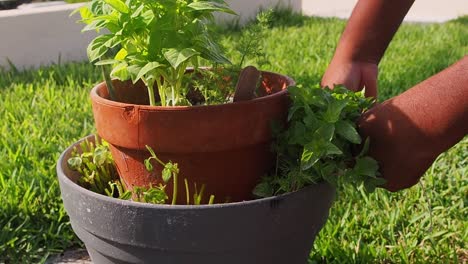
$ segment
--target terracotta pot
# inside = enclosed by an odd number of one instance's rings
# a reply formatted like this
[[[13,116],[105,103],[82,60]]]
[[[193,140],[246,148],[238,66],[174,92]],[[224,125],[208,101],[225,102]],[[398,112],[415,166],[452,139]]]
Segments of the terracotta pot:
[[[57,165],[57,172],[62,198],[73,229],[77,235],[84,243],[94,264],[118,263],[199,264],[306,264],[315,238],[325,223],[335,195],[335,189],[325,182],[306,187],[296,192],[262,199],[233,203],[194,206],[180,205],[160,205],[141,203],[117,199],[95,193],[79,186],[76,182],[80,176],[77,172],[69,170],[67,163],[73,149],[80,146],[78,141],[62,153]],[[90,135],[87,140],[93,141],[94,137]]]
[[[146,170],[143,161],[150,156],[145,146],[149,145],[164,162],[171,161],[178,164],[180,169],[178,203],[185,203],[185,188],[182,179],[188,179],[192,194],[194,182],[199,186],[205,183],[205,198],[208,199],[211,194],[215,195],[215,202],[250,200],[252,190],[264,174],[274,166],[274,158],[270,150],[272,122],[285,123],[289,104],[286,88],[295,83],[290,77],[263,71],[260,94],[265,95],[249,101],[207,106],[192,106],[164,107],[147,105],[147,90],[141,83],[134,86],[129,82],[114,82],[119,102],[109,100],[106,85],[102,83],[93,88],[91,92],[92,106],[98,134],[111,144],[111,150],[120,176],[128,187],[154,185],[161,182],[161,166],[157,164],[151,173]],[[172,190],[170,183],[166,189]]]

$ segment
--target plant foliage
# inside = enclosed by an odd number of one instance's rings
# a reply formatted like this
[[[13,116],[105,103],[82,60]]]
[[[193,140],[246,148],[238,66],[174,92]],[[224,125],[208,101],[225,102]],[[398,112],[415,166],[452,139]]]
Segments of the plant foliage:
[[[361,114],[373,104],[372,100],[364,97],[364,92],[352,92],[343,87],[336,87],[332,90],[327,88],[322,89],[318,86],[311,88],[297,86],[288,89],[292,102],[288,116],[288,125],[287,129],[276,126],[274,130],[276,138],[272,148],[277,154],[277,166],[275,172],[263,178],[262,182],[255,187],[254,194],[261,197],[265,197],[298,190],[305,186],[325,180],[335,186],[341,183],[350,183],[354,185],[359,185],[363,184],[366,189],[371,192],[379,185],[384,183],[383,178],[379,178],[378,165],[376,161],[370,157],[365,155],[370,141],[365,139],[362,150],[357,156],[352,155],[355,147],[363,143],[361,138],[356,129],[356,123]]]
[[[190,104],[185,97],[186,88],[182,82],[186,68],[190,65],[197,68],[201,58],[214,64],[230,64],[229,60],[224,56],[209,27],[214,18],[212,13],[219,12],[235,14],[224,1],[218,0],[92,0],[89,4],[78,9],[85,24],[83,31],[95,30],[100,31],[105,29],[105,33],[95,38],[89,45],[87,51],[89,59],[97,65],[112,65],[111,76],[120,80],[132,80],[134,84],[139,80],[143,81],[148,89],[151,105],[156,105],[153,87],[157,84],[161,105],[185,105]],[[106,56],[113,56],[109,60]]]

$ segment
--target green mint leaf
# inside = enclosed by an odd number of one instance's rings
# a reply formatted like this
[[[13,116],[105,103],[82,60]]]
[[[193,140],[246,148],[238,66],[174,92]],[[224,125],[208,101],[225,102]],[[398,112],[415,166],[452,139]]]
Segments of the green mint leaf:
[[[335,125],[331,123],[322,123],[319,128],[315,131],[314,136],[320,138],[321,140],[330,141],[332,140],[335,132]]]
[[[339,155],[343,154],[343,153],[337,146],[330,142],[326,142],[325,148],[326,150],[326,155]]]
[[[343,137],[349,141],[354,144],[361,144],[361,138],[357,131],[356,131],[355,127],[352,122],[345,120],[338,120],[336,123],[336,130],[337,134]]]
[[[337,122],[340,116],[343,109],[347,104],[348,100],[342,100],[332,99],[326,111],[323,115],[323,117],[326,122],[333,123]]]
[[[376,177],[378,173],[378,164],[376,160],[370,157],[366,156],[364,157],[356,159],[356,163],[353,169],[354,172],[360,175],[376,178]]]
[[[314,142],[312,142],[304,146],[301,157],[301,170],[307,170],[313,166],[320,158],[323,155],[324,151],[318,146],[320,145]]]

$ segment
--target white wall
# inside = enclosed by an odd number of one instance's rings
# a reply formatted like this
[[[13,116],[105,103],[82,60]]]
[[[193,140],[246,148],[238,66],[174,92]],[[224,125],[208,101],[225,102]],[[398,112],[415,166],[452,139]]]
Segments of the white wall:
[[[443,22],[464,15],[468,15],[468,0],[416,0],[409,12],[405,18],[405,21],[422,22]],[[301,9],[305,15],[325,16],[326,17],[330,16],[342,18],[348,18],[350,15],[355,4],[356,4],[357,0],[303,0]]]
[[[7,57],[20,69],[34,67],[57,61],[60,54],[62,62],[86,60],[86,47],[96,33],[80,33],[83,25],[75,22],[79,19],[78,13],[69,18],[69,14],[82,4],[64,4],[60,5],[56,2],[50,3],[48,7],[24,8],[14,10],[0,11],[0,67],[8,68]],[[274,6],[278,4],[291,7],[295,11],[309,15],[349,17],[356,0],[227,0],[233,9],[240,14],[239,20],[241,23],[253,17],[261,7],[266,8]],[[420,0],[415,3],[407,17],[411,21],[445,21],[459,16],[468,14],[468,0]],[[224,16],[219,18],[220,21],[238,19],[232,16]]]
[[[86,45],[94,38],[94,33],[81,34],[82,25],[74,22],[79,19],[79,14],[69,17],[70,13],[81,4],[74,4],[70,5],[62,5],[39,8],[18,9],[14,10],[0,11],[0,66],[8,67],[7,58],[11,60],[19,69],[57,62],[60,54],[62,61],[79,61],[87,58],[86,53]]]
[[[225,0],[229,5],[236,13],[241,16],[237,17],[230,15],[224,15],[216,17],[221,23],[225,22],[234,21],[238,19],[241,24],[255,17],[259,9],[266,9],[277,6],[283,7],[287,7],[291,8],[296,12],[300,13],[302,10],[303,1],[308,1],[306,0]]]

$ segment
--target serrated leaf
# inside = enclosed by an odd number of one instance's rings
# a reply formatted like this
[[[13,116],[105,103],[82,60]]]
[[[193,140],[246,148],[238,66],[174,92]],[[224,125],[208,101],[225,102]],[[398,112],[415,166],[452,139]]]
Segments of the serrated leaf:
[[[347,100],[341,100],[333,99],[328,105],[328,107],[325,113],[323,114],[324,120],[330,123],[334,123],[337,122],[340,116],[343,109],[347,104]]]
[[[376,160],[370,157],[366,156],[367,157],[358,158],[354,167],[353,170],[360,175],[362,175],[376,178],[378,171],[379,166]]]
[[[164,56],[174,69],[178,68],[180,64],[185,62],[194,56],[199,55],[200,53],[190,48],[186,48],[181,50],[172,48],[173,49],[168,49],[164,52]]]
[[[105,20],[95,19],[91,21],[87,23],[87,24],[81,31],[81,32],[85,32],[94,30],[97,31],[106,27],[106,23],[107,23]]]
[[[105,46],[105,43],[113,36],[109,35],[101,35],[92,40],[92,42],[88,45],[87,50],[88,57],[91,63],[92,62],[93,62],[101,57],[108,51],[108,47]]]
[[[105,2],[111,6],[113,8],[121,13],[125,13],[125,14],[129,12],[129,8],[128,7],[123,1],[117,0],[104,0],[104,2]]]
[[[361,138],[357,131],[356,130],[354,125],[350,121],[344,120],[340,120],[338,121],[337,121],[335,126],[336,128],[336,133],[343,137],[349,141],[354,144],[361,144]]]

